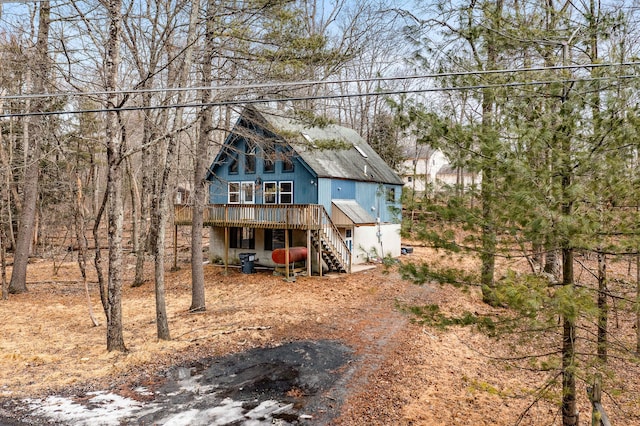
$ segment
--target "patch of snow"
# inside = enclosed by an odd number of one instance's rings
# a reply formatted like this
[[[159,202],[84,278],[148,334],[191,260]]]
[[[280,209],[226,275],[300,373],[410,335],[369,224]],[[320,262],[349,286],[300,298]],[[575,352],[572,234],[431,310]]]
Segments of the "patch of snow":
[[[190,392],[197,395],[210,392],[210,391],[218,386],[212,385],[202,385],[198,382],[203,375],[199,375],[195,376],[190,376],[190,378],[184,379],[177,382],[182,390],[178,393],[182,393],[183,391]]]
[[[165,426],[188,426],[192,425],[195,426],[204,425],[208,423],[202,423],[203,420],[207,421],[201,417],[201,411],[196,409],[192,409],[182,412],[173,414],[162,419],[156,423]]]
[[[50,396],[43,400],[39,399],[33,399],[27,400],[31,411],[30,415],[45,417],[55,421],[63,422],[81,426],[99,425],[102,426],[118,426],[122,417],[128,416],[139,410],[142,406],[139,402],[110,393],[96,393],[94,397],[89,400],[87,406],[74,402],[72,399],[58,396]]]
[[[137,423],[137,419],[149,414],[163,410],[160,405],[153,403],[145,404],[110,393],[90,393],[94,396],[82,404],[65,397],[51,396],[44,399],[29,399],[24,401],[28,404],[31,415],[74,426],[117,426],[129,422]],[[203,410],[184,407],[181,411],[168,414],[164,417],[155,421],[154,424],[166,426],[219,426],[231,424],[241,424],[245,426],[265,426],[274,424],[273,415],[291,409],[293,404],[280,402],[273,400],[263,401],[255,407],[249,410],[243,406],[246,402],[225,398],[214,406]],[[136,388],[137,393],[145,392],[145,388]]]
[[[221,426],[231,424],[241,424],[244,426],[258,426],[273,425],[272,415],[285,410],[292,408],[292,404],[287,404],[272,400],[268,400],[261,403],[253,409],[247,411],[243,406],[244,402],[234,400],[230,398],[224,398],[217,406],[203,410],[197,410],[193,409],[170,415],[159,420],[155,423],[165,426]]]

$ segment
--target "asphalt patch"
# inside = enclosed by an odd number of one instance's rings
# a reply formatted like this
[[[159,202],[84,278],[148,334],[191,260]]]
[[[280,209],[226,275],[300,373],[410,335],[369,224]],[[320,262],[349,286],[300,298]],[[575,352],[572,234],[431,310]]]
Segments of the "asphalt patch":
[[[202,359],[193,363],[173,367],[164,373],[163,385],[156,389],[132,388],[128,398],[105,392],[97,392],[72,398],[53,396],[43,399],[14,400],[0,404],[0,425],[26,425],[47,423],[61,425],[225,425],[325,425],[338,414],[344,383],[353,371],[350,367],[354,355],[352,350],[338,341],[320,340],[316,341],[298,341],[267,348],[257,348],[223,357]],[[137,393],[139,397],[130,398]]]

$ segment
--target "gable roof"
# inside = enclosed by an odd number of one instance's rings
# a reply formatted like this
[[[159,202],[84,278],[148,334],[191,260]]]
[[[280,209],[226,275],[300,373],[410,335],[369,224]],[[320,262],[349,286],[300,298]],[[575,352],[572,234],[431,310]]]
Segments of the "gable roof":
[[[421,144],[413,146],[403,146],[403,153],[405,160],[417,160],[422,159],[429,160],[432,156],[437,150],[425,144]]]
[[[355,130],[332,124],[320,127],[310,125],[286,112],[268,108],[264,106],[253,105],[246,108],[242,115],[263,126],[276,135],[282,137],[295,151],[311,170],[320,178],[333,178],[399,185],[405,184],[391,167],[386,164],[380,157]],[[329,141],[336,141],[350,147],[346,149],[322,149],[314,147],[314,142],[325,143]]]

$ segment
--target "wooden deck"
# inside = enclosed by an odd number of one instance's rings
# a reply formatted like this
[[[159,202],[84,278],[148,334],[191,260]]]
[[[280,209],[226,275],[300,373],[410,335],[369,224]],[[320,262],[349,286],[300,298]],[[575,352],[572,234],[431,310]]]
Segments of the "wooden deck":
[[[332,221],[323,205],[315,204],[266,205],[262,204],[251,205],[230,204],[211,204],[205,206],[204,213],[203,226],[221,227],[226,228],[237,227],[303,230],[308,231],[308,247],[310,252],[312,238],[316,243],[321,257],[336,270],[350,273],[352,256],[341,234]],[[193,220],[193,207],[189,205],[174,205],[174,226],[192,225]],[[225,265],[228,265],[228,246],[225,258]],[[308,273],[311,274],[310,265]]]
[[[316,230],[321,228],[323,211],[323,205],[308,204],[298,205],[294,204],[288,205],[281,205],[211,204],[204,207],[204,226],[225,227],[244,227],[278,229]],[[193,207],[188,205],[175,205],[174,210],[175,214],[174,219],[174,225],[192,225]]]

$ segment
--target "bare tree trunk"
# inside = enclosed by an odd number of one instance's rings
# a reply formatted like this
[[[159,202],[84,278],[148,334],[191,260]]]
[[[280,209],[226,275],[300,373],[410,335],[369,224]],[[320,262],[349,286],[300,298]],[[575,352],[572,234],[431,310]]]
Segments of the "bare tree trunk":
[[[144,282],[144,263],[147,252],[151,249],[150,245],[149,236],[150,232],[147,220],[150,214],[150,196],[153,192],[153,187],[150,176],[153,166],[150,159],[151,155],[149,144],[151,140],[151,127],[150,118],[145,113],[144,126],[144,133],[142,142],[143,146],[142,151],[142,191],[140,199],[140,220],[138,230],[139,245],[136,252],[136,262],[135,277],[132,286],[134,287],[141,286]],[[143,95],[143,104],[147,105],[151,105],[151,94],[147,93]],[[147,89],[148,79],[143,86]]]
[[[81,274],[86,297],[89,316],[94,326],[99,326],[99,323],[95,317],[91,302],[86,272],[87,246],[88,246],[86,236],[84,207],[82,183],[81,178],[76,170],[76,182],[77,200],[75,212],[75,220],[76,238],[78,250],[78,264]]]
[[[6,271],[6,262],[5,239],[4,224],[0,224],[0,270],[2,290],[2,299],[7,301],[8,297],[8,287]],[[4,208],[1,209],[4,210]]]
[[[608,313],[607,294],[606,259],[606,255],[602,253],[600,247],[598,250],[598,291],[597,304],[599,312],[598,321],[597,344],[597,357],[603,362],[607,362],[607,333]]]
[[[0,268],[2,297],[3,301],[8,299],[8,290],[6,256],[6,247],[5,224],[0,222]],[[0,201],[1,204],[0,207],[1,217],[5,217],[4,213],[5,209],[5,203],[4,198]]]
[[[108,291],[104,276],[104,272],[102,264],[102,247],[99,232],[100,226],[108,200],[108,187],[107,187],[101,204],[98,209],[92,232],[94,240],[95,249],[94,262],[94,266],[96,271],[100,294],[101,301],[107,322],[109,322],[110,312],[108,298]]]
[[[640,254],[636,256],[636,308],[635,306],[636,314],[636,353],[640,355]]]
[[[202,233],[204,208],[206,193],[206,184],[207,154],[210,137],[213,130],[211,106],[205,106],[210,103],[212,98],[212,90],[203,88],[202,103],[205,105],[200,112],[200,131],[196,149],[194,165],[194,186],[193,203],[192,240],[191,248],[192,256],[191,262],[192,272],[192,300],[190,312],[206,311],[204,283]],[[205,42],[202,67],[202,86],[206,88],[211,86],[212,78],[212,62],[215,49],[215,23],[214,19],[216,4],[215,0],[209,0],[207,6],[207,16]]]
[[[108,220],[109,260],[108,280],[107,284],[108,296],[107,351],[126,351],[123,337],[122,322],[122,265],[123,259],[122,244],[123,222],[122,180],[121,125],[118,112],[114,109],[118,107],[116,92],[117,86],[118,68],[120,61],[120,45],[122,18],[121,12],[122,0],[109,0],[107,7],[110,21],[106,57],[106,81],[107,101],[106,128],[107,146],[108,182],[107,186],[108,204],[107,216]]]
[[[6,238],[5,229],[7,226],[11,227],[11,221],[6,222],[0,221],[0,264],[1,286],[2,300],[8,300],[8,289],[6,261]],[[3,185],[0,191],[0,218],[7,218],[6,207],[9,202],[9,185]],[[3,158],[1,171],[2,173],[3,181],[9,180],[8,179],[11,169],[5,165],[2,133],[0,130],[0,156]],[[3,102],[0,98],[0,111],[3,111]],[[2,90],[0,95],[4,96],[6,91]]]
[[[554,281],[560,282],[561,269],[560,254],[558,250],[552,247],[551,247],[546,251],[544,267],[544,272],[553,276]]]
[[[576,385],[574,369],[575,365],[575,325],[572,319],[565,317],[563,321],[562,366],[562,385],[563,389],[562,400],[562,408],[563,426],[578,426],[578,421],[577,406],[575,389]]]
[[[7,158],[8,155],[4,148],[8,144],[12,144],[11,139],[6,145],[1,134],[0,135],[0,161],[3,171],[2,178],[2,199],[3,207],[2,216],[4,223],[1,225],[5,226],[8,231],[8,237],[5,233],[5,243],[4,247],[15,247],[15,239],[13,236],[13,220],[11,210],[5,207],[10,206],[13,198],[13,191],[9,190],[16,185],[12,185],[11,166],[11,160]],[[2,96],[4,96],[6,92],[2,91]],[[11,148],[8,148],[9,152],[11,152]]]
[[[155,260],[154,264],[155,280],[156,315],[157,335],[158,339],[167,340],[171,340],[166,308],[165,293],[164,265],[165,245],[165,226],[167,215],[166,190],[166,182],[163,182],[163,188],[160,193],[162,199],[157,213],[160,226],[157,231],[154,254]],[[166,166],[164,176],[168,181],[169,169]],[[175,150],[175,146],[170,149]]]
[[[482,250],[480,255],[481,261],[481,280],[483,301],[491,305],[496,303],[494,291],[495,287],[495,256],[497,241],[495,226],[494,197],[496,181],[492,171],[496,161],[486,161],[495,157],[495,150],[493,146],[496,135],[493,129],[494,122],[493,117],[495,106],[495,96],[492,89],[488,88],[483,90],[482,99],[482,121],[481,152],[486,159],[483,164],[482,171],[483,180],[481,189],[482,209],[482,218],[483,222],[481,233]],[[494,38],[493,31],[491,31],[487,43],[487,54],[486,69],[491,70],[496,68],[498,54]],[[497,0],[491,18],[492,25],[498,25],[503,13],[503,0]]]
[[[91,170],[90,181],[93,185],[92,200],[91,206],[92,208],[91,212],[93,217],[97,217],[101,205],[99,193],[99,168],[95,158],[96,156],[92,148],[91,155]]]
[[[19,225],[11,279],[9,286],[9,293],[21,293],[27,291],[26,280],[27,266],[31,248],[33,229],[36,212],[39,184],[39,171],[40,149],[42,141],[49,135],[46,126],[47,120],[44,116],[27,117],[30,139],[25,154],[25,169],[23,189],[23,201],[19,219]],[[45,0],[40,3],[38,31],[35,63],[36,69],[33,89],[35,93],[45,93],[46,81],[49,75],[50,63],[48,55],[48,41],[50,21],[50,4],[49,0]],[[46,111],[44,98],[34,101],[32,106],[35,111]]]
[[[136,287],[143,284],[144,248],[141,241],[140,228],[141,219],[139,209],[141,203],[141,199],[138,188],[137,182],[133,170],[130,157],[127,157],[125,161],[126,163],[126,172],[129,178],[131,205],[131,224],[132,228],[131,235],[133,251],[136,255],[136,268],[134,280],[131,287]]]
[[[167,147],[167,152],[162,170],[161,181],[158,190],[156,203],[157,208],[153,210],[153,218],[152,223],[155,228],[153,231],[154,237],[152,241],[154,256],[155,291],[156,305],[156,313],[157,335],[160,340],[171,340],[166,309],[165,294],[165,280],[164,276],[165,258],[165,245],[166,225],[168,214],[168,186],[169,180],[176,154],[179,135],[172,135],[169,139]],[[177,112],[176,122],[181,122],[182,116],[182,109]]]

